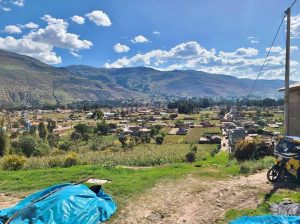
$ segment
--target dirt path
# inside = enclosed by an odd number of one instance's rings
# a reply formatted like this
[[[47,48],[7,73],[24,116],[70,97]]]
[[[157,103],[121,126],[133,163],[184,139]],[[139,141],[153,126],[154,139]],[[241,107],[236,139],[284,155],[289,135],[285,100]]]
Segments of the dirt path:
[[[21,200],[20,198],[15,197],[8,195],[3,194],[5,193],[0,193],[0,210],[6,208],[11,207],[13,206]]]
[[[119,224],[146,224],[150,223],[165,224],[183,223],[194,224],[215,223],[222,218],[226,210],[233,208],[255,208],[259,202],[259,194],[263,192],[269,192],[273,186],[267,183],[265,173],[260,173],[246,177],[236,177],[232,179],[220,181],[211,179],[203,179],[195,175],[188,175],[184,180],[170,181],[165,181],[156,185],[155,187],[147,191],[143,194],[132,200],[124,210],[120,211],[119,216],[110,223]]]

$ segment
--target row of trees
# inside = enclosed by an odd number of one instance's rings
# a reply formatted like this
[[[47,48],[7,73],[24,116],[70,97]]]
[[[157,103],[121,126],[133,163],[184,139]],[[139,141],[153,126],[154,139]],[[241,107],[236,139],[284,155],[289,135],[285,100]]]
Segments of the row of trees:
[[[226,99],[216,100],[209,98],[192,98],[190,99],[182,99],[168,103],[168,108],[171,109],[177,108],[179,113],[189,114],[193,113],[196,108],[205,108],[213,106],[234,106],[234,105],[239,107],[244,106],[248,106],[269,107],[280,106],[284,105],[284,103],[283,99],[277,99],[279,100],[269,98],[261,99],[244,99],[228,100]]]

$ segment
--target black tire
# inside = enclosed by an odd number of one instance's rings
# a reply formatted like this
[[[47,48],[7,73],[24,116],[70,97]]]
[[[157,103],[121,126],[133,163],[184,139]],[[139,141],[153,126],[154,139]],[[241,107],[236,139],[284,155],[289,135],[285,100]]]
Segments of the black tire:
[[[267,178],[269,182],[274,183],[279,181],[282,175],[282,171],[283,171],[282,167],[278,166],[279,165],[275,165],[267,171]]]

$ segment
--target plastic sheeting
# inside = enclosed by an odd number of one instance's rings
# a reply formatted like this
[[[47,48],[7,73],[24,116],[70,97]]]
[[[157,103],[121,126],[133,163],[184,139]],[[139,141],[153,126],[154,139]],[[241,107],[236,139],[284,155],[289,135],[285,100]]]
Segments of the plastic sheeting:
[[[261,216],[247,217],[249,216],[242,217],[230,222],[230,224],[300,224],[300,217],[298,216],[282,216],[268,215],[264,215],[266,216]]]
[[[102,222],[106,220],[114,214],[117,208],[116,204],[110,196],[104,193],[102,189],[96,194],[86,186],[82,184],[77,185],[67,184],[61,184],[44,189],[27,197],[16,205],[15,207],[10,208],[0,211],[0,224],[3,224],[8,218],[13,216],[17,212],[24,208],[25,208],[17,217],[10,222],[12,224],[27,224],[31,223],[40,224],[83,224],[81,223],[92,224]],[[32,202],[56,190],[57,191],[42,200],[32,204]]]
[[[270,206],[270,210],[272,214],[279,215],[289,215],[291,216],[300,215],[300,204],[296,203],[294,203],[291,201],[284,201],[278,204],[273,204]]]

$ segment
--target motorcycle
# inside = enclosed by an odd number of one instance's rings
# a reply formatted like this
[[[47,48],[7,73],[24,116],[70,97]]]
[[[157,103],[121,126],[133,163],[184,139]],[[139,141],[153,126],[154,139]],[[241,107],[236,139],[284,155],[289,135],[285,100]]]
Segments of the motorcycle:
[[[289,176],[300,179],[300,137],[291,136],[287,136],[282,138],[281,138],[274,151],[275,161],[275,165],[267,171],[267,177],[268,181],[273,183],[276,182],[280,181],[283,177],[289,177]]]

